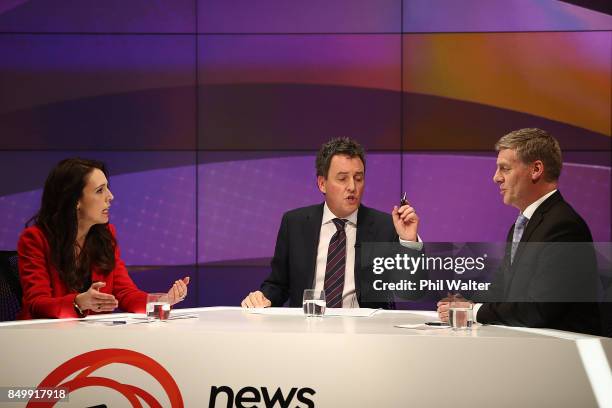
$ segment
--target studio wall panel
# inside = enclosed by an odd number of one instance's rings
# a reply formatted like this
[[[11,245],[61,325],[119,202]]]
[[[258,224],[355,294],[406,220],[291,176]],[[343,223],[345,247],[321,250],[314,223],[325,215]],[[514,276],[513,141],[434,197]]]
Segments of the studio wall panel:
[[[365,205],[389,213],[404,190],[420,217],[419,233],[424,242],[473,241],[503,242],[519,210],[504,205],[493,179],[496,154],[492,147],[499,137],[519,127],[542,127],[561,140],[565,163],[559,190],[588,223],[596,241],[611,241],[612,95],[612,16],[557,0],[308,0],[179,0],[81,1],[0,0],[0,250],[14,249],[23,224],[37,211],[46,174],[58,160],[75,155],[103,160],[109,167],[112,193],[111,222],[116,225],[123,256],[136,283],[146,291],[165,291],[176,278],[191,275],[190,296],[181,306],[235,306],[267,276],[282,214],[295,208],[324,202],[317,188],[314,163],[320,145],[335,136],[351,136],[367,149]]]
[[[560,140],[562,148],[569,150],[610,150],[611,102],[611,63],[612,32],[572,32],[568,33],[501,33],[404,35],[404,147],[410,150],[488,150],[500,136],[512,130],[524,127],[540,127],[549,131]]]
[[[26,171],[35,175],[40,184],[30,189],[4,193],[0,197],[0,211],[3,215],[3,221],[0,227],[0,249],[15,249],[18,237],[26,221],[36,213],[39,208],[44,180],[53,166],[62,159],[69,157],[82,157],[100,160],[106,163],[110,173],[110,188],[114,196],[111,206],[111,222],[116,226],[123,259],[130,265],[176,265],[195,264],[196,220],[196,209],[195,156],[193,152],[100,152],[67,151],[63,152],[0,152],[0,174],[6,179]],[[125,163],[135,163],[135,171],[130,171]],[[115,168],[123,169],[123,173],[114,172]],[[145,169],[145,162],[150,165]]]
[[[506,0],[502,1],[480,0],[404,0],[403,9],[403,32],[484,32],[515,31],[612,30],[612,16],[603,13],[598,11],[556,0]]]
[[[270,267],[268,265],[259,267],[249,266],[235,266],[229,267],[223,266],[211,267],[213,266],[199,267],[199,278],[197,282],[197,286],[189,287],[191,291],[197,290],[201,307],[224,306],[240,306],[242,300],[251,292],[259,289],[262,282],[270,274]]]
[[[496,168],[496,153],[492,151],[489,155],[477,152],[451,153],[424,153],[404,154],[403,180],[411,202],[417,210],[420,217],[419,232],[425,242],[504,242],[510,227],[518,215],[518,209],[504,205],[497,185],[493,180]],[[595,165],[580,163],[565,162],[559,185],[559,189],[564,197],[581,215],[589,226],[595,241],[611,241],[610,199],[611,167],[609,158],[607,165]]]
[[[318,149],[321,144],[333,137],[350,136],[359,139],[368,149],[398,149],[400,145],[400,37],[396,35],[222,35],[205,35],[199,39],[199,148],[204,149],[227,150],[273,150]]]
[[[200,280],[200,274],[196,266],[162,266],[154,267],[147,266],[143,267],[137,266],[133,267],[128,267],[128,271],[132,279],[139,289],[151,293],[167,292],[175,281],[188,276],[190,280],[188,287],[188,294],[184,301],[172,306],[172,309],[199,307],[203,306],[200,302],[201,297],[199,292]]]
[[[559,188],[564,197],[584,219],[590,228],[594,241],[599,242],[612,242],[612,219],[610,190],[612,192],[612,159],[609,155],[608,165],[577,163],[566,159],[559,183]]]
[[[208,264],[215,263],[249,265],[266,265],[273,254],[278,230],[283,213],[299,207],[322,203],[324,199],[316,184],[315,152],[287,153],[279,152],[275,154],[232,152],[219,153],[201,152],[199,160],[199,252],[199,263]],[[389,213],[400,200],[400,158],[398,154],[372,153],[366,156],[366,184],[363,204]]]
[[[11,56],[0,60],[0,135],[0,149],[191,149],[195,148],[196,95],[195,88],[195,41],[194,37],[153,35],[46,35],[0,34],[0,55]]]
[[[401,0],[319,0],[301,1],[265,0],[252,1],[248,0],[234,0],[230,2],[222,0],[198,0],[198,18],[199,32],[204,33],[359,33],[401,32]]]
[[[138,33],[143,32],[170,33],[195,33],[195,0],[131,0],[127,1],[117,0],[106,0],[102,1],[94,0],[5,0],[0,3],[0,31],[9,32],[75,32],[79,33],[104,32]]]

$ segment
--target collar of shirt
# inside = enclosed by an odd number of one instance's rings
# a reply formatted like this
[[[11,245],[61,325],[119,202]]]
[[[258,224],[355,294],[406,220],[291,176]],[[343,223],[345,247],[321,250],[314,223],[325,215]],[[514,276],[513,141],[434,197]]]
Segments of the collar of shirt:
[[[322,223],[322,225],[323,225],[330,222],[335,218],[340,218],[333,214],[333,213],[329,208],[326,202],[324,204]],[[348,222],[356,226],[357,224],[357,219],[358,209],[352,213],[348,216],[342,218],[348,220]]]
[[[549,197],[557,191],[557,189],[554,190],[546,194],[531,204],[523,211],[522,215],[528,219],[531,219],[534,213],[541,204]]]

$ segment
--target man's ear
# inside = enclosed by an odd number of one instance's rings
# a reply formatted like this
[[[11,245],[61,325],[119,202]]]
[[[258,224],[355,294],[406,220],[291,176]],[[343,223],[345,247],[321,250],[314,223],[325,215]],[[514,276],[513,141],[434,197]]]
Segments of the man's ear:
[[[322,176],[317,176],[317,184],[320,191],[324,194],[326,194],[326,178]]]
[[[531,177],[533,182],[536,182],[542,178],[544,174],[544,165],[542,161],[541,160],[537,160],[533,162],[532,166]]]

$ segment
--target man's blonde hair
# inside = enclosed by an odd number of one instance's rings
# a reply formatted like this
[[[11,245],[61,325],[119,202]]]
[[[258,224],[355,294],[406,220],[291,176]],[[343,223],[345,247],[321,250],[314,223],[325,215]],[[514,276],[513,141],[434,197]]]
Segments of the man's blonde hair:
[[[545,131],[537,128],[524,128],[512,132],[500,138],[495,145],[496,152],[507,149],[514,149],[519,160],[525,164],[530,164],[537,160],[543,161],[544,166],[544,179],[549,182],[553,182],[558,180],[560,176],[562,168],[562,155],[560,146],[557,140]]]

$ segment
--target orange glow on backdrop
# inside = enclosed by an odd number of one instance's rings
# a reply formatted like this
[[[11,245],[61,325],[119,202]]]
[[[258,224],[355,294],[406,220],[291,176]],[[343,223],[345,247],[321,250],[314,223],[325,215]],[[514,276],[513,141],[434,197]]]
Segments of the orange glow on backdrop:
[[[550,33],[433,34],[404,36],[404,91],[439,96],[478,103],[531,114],[573,125],[610,136],[611,118],[611,57],[604,50],[612,50],[612,32],[584,32]]]

